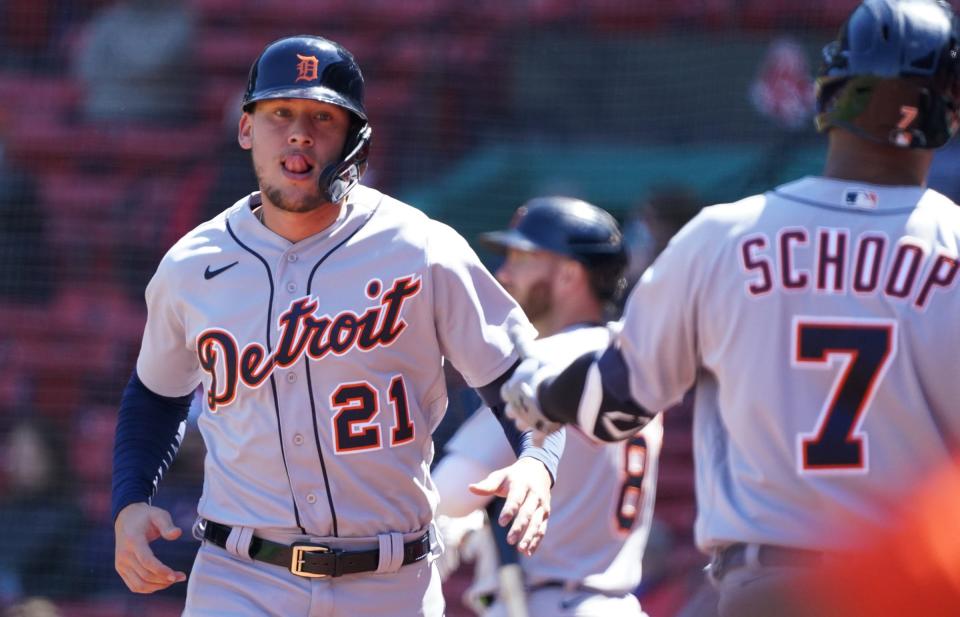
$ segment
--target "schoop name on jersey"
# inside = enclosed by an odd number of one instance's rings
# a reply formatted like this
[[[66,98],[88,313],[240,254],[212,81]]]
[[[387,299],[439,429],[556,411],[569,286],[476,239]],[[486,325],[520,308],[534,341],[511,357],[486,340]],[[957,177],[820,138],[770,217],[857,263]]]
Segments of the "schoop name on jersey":
[[[925,241],[905,236],[893,243],[885,233],[878,231],[865,231],[854,236],[845,228],[821,227],[813,231],[803,227],[784,227],[774,234],[760,233],[750,234],[739,240],[738,250],[742,269],[748,276],[744,289],[748,296],[757,297],[776,291],[799,292],[808,291],[824,294],[881,294],[900,301],[909,300],[916,309],[922,312],[936,293],[947,289],[955,284],[960,264],[956,258],[943,252],[933,252]]]

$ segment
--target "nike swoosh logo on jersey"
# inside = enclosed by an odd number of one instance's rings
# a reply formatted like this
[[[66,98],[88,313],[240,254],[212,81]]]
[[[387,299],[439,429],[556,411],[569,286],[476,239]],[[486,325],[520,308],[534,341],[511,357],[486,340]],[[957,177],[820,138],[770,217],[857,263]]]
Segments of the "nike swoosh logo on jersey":
[[[239,263],[237,260],[233,262],[215,270],[211,270],[210,266],[208,265],[205,270],[204,275],[205,280],[209,280],[229,269]]]

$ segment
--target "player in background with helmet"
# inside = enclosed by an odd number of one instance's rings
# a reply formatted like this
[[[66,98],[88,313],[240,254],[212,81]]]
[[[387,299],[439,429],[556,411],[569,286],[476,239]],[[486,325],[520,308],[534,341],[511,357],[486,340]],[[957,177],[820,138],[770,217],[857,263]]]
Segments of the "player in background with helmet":
[[[641,580],[641,561],[652,519],[658,456],[662,440],[662,427],[658,418],[628,441],[598,445],[578,431],[569,431],[552,495],[550,529],[536,555],[519,558],[527,591],[528,615],[622,616],[643,614],[633,591]],[[567,344],[556,345],[552,335],[562,332],[576,338],[575,351],[587,346],[602,350],[611,340],[605,321],[623,289],[627,256],[618,224],[609,213],[583,201],[565,197],[539,197],[519,207],[508,230],[482,234],[481,243],[506,257],[495,276],[518,302],[543,338],[530,345],[539,358],[559,362],[573,360]],[[433,472],[441,497],[438,514],[461,518],[485,506],[489,498],[468,492],[463,479],[474,481],[509,462],[513,455],[489,409],[481,408],[466,421],[446,446],[447,453]],[[497,596],[496,581],[477,579],[471,596],[497,599],[482,613],[488,617],[508,615],[507,602]]]
[[[950,5],[933,0],[866,0],[853,11],[836,41],[826,46],[818,83],[818,124],[830,141],[823,176],[803,178],[741,201],[707,208],[676,236],[637,284],[627,303],[620,334],[606,352],[581,356],[561,372],[526,361],[503,389],[509,410],[527,424],[573,423],[602,441],[624,439],[697,382],[694,415],[698,546],[712,557],[710,572],[720,593],[721,616],[807,615],[807,603],[783,601],[784,595],[809,573],[839,559],[859,533],[885,529],[917,481],[952,463],[960,438],[955,352],[960,346],[958,274],[960,267],[960,207],[925,186],[934,151],[958,131],[960,29]],[[842,520],[858,533],[830,532]]]
[[[438,495],[428,472],[433,453],[431,434],[445,409],[443,358],[449,359],[492,407],[499,408],[498,389],[519,361],[509,332],[535,332],[521,310],[484,267],[464,239],[448,227],[359,182],[366,165],[371,130],[363,104],[363,77],[353,57],[338,44],[316,36],[295,36],[270,43],[252,66],[238,131],[239,146],[250,151],[260,188],[182,238],[168,251],[147,289],[148,316],[137,366],[121,401],[114,454],[113,502],[117,571],[132,591],[148,594],[185,578],[157,560],[147,542],[180,536],[166,512],[148,504],[162,473],[175,455],[192,392],[202,383],[205,409],[198,422],[208,452],[196,535],[204,540],[191,573],[184,616],[290,616],[443,615],[444,607],[435,559],[440,549],[431,528]],[[549,511],[549,489],[562,445],[562,436],[538,447],[505,420],[514,453],[523,456],[480,482],[480,488],[507,497],[501,524],[514,516],[509,538],[528,553],[539,543]]]

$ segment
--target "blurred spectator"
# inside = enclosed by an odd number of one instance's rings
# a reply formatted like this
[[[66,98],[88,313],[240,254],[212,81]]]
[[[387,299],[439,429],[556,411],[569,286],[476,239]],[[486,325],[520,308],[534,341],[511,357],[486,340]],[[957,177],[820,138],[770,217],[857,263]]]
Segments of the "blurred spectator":
[[[35,68],[39,65],[50,36],[50,26],[51,4],[50,0],[8,0],[0,2],[0,41],[4,52],[1,57],[5,66],[20,66],[26,68]]]
[[[630,214],[624,226],[625,239],[629,248],[630,259],[626,275],[629,289],[666,246],[672,236],[697,214],[703,205],[701,201],[691,189],[680,186],[660,188],[656,190]]]
[[[69,574],[72,563],[65,548],[75,541],[80,514],[73,498],[68,470],[62,458],[64,450],[56,432],[31,416],[16,420],[5,435],[0,450],[0,465],[6,480],[4,492],[0,496],[0,529],[4,529],[3,548],[0,552],[0,601],[12,602],[27,596],[38,595],[51,596],[69,593],[71,589]]]
[[[51,290],[48,269],[51,262],[45,234],[46,223],[43,211],[39,206],[35,179],[24,169],[13,164],[5,145],[8,131],[14,120],[0,102],[0,219],[3,223],[0,227],[0,299],[17,301],[38,302],[48,299]]]
[[[70,460],[82,490],[80,501],[84,516],[83,526],[72,542],[74,558],[85,595],[91,596],[128,595],[126,589],[114,568],[114,537],[113,522],[110,516],[110,500],[113,440],[117,413],[113,406],[95,405],[86,408],[76,415],[70,450]],[[195,425],[187,433],[176,461],[164,478],[162,488],[155,497],[154,503],[170,512],[176,524],[189,531],[196,519],[196,506],[200,496],[204,449]],[[163,562],[184,572],[189,572],[199,544],[186,532],[178,541],[155,544],[154,552]],[[183,597],[185,585],[175,585],[157,595]]]
[[[87,120],[107,122],[126,121],[167,124],[186,121],[196,105],[195,71],[193,65],[193,44],[197,28],[195,15],[181,0],[127,0],[107,7],[93,17],[82,37],[75,55],[73,72],[85,90],[82,111]]]
[[[51,601],[44,598],[36,597],[28,598],[9,607],[4,612],[4,617],[62,617],[62,613]]]
[[[113,432],[116,414],[115,410],[107,406],[91,406],[74,415],[72,437],[68,452],[71,465],[81,489],[79,500],[84,518],[72,542],[78,579],[82,584],[85,595],[100,595],[111,592],[120,592],[124,589],[120,580],[113,572],[113,529],[110,517],[110,496]]]

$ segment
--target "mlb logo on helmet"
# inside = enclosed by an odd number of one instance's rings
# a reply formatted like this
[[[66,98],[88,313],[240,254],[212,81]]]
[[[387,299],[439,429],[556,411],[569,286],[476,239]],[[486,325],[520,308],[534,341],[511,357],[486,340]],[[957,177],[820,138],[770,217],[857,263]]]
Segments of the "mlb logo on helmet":
[[[849,206],[868,209],[874,209],[878,206],[879,200],[879,196],[875,192],[863,189],[855,188],[850,188],[845,191],[844,198],[844,203]]]

